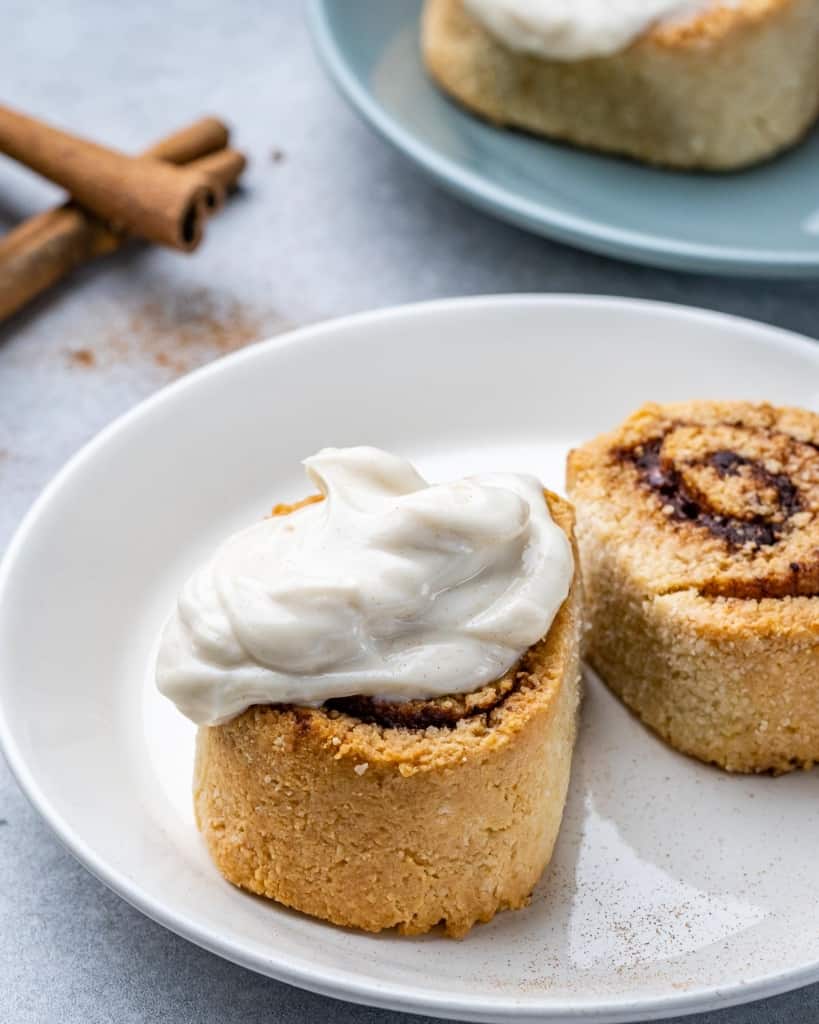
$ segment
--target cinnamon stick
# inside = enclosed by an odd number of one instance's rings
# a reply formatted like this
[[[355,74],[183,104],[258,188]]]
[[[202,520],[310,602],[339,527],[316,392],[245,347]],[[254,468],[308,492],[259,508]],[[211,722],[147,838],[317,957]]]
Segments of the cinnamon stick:
[[[240,152],[230,149],[223,149],[187,164],[211,182],[214,196],[214,210],[219,208],[223,202],[227,192],[234,188],[246,165],[246,159]]]
[[[188,164],[195,160],[227,147],[229,140],[229,133],[225,123],[214,117],[205,117],[165,137],[146,150],[142,155],[175,164]]]
[[[150,156],[130,157],[73,135],[0,105],[0,150],[68,190],[76,202],[88,209],[113,228],[186,251],[192,251],[199,243],[208,206],[214,206],[217,200],[209,179],[190,167],[174,166]]]
[[[72,270],[95,257],[117,250],[127,237],[114,232],[96,218],[69,202],[32,218],[0,238],[0,320],[6,319],[38,295],[69,274]],[[146,152],[172,163],[184,161],[212,180],[222,193],[235,186],[245,165],[244,157],[235,151],[221,148],[228,142],[227,128],[214,118],[206,118],[164,139]]]
[[[213,117],[207,117],[164,138],[146,151],[142,156],[165,161],[177,165],[187,165],[209,154],[224,150],[228,143],[229,135],[228,130],[224,123]],[[207,197],[206,202],[209,213],[213,213],[224,201],[225,187],[218,179],[218,175],[213,175],[211,183],[214,188],[214,194]],[[243,162],[241,167],[236,173],[231,183],[235,184],[244,167]],[[201,171],[201,167],[195,168]]]

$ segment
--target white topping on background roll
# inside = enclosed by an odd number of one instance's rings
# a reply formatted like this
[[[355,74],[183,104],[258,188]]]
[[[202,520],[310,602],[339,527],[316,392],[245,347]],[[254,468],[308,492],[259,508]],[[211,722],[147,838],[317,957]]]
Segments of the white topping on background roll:
[[[712,6],[735,7],[740,0],[463,0],[467,11],[510,49],[549,59],[569,61],[608,55],[621,51],[658,21],[683,21]]]
[[[374,448],[323,449],[305,462],[308,475],[326,499],[290,513],[265,519],[228,539],[185,586],[163,632],[157,664],[159,689],[196,723],[218,724],[257,703],[319,704],[333,697],[365,695],[401,700],[472,691],[502,676],[532,644],[544,637],[568,592],[574,570],[570,543],[549,515],[541,484],[533,477],[502,474],[481,476],[430,486],[406,460]]]

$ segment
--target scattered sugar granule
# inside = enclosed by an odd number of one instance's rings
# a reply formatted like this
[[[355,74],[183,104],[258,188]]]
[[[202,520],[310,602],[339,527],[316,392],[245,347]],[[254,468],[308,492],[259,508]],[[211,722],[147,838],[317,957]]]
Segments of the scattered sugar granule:
[[[354,770],[357,775],[361,776],[367,772],[369,766],[368,763],[364,762],[354,766]]]

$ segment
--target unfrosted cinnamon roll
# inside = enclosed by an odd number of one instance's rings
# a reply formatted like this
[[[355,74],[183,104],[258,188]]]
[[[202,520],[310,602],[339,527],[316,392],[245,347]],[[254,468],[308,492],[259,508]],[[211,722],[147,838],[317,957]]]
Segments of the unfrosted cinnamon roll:
[[[604,680],[643,720],[676,748],[732,771],[786,771],[819,761],[819,416],[805,411],[742,402],[703,402],[644,406],[616,430],[569,454],[568,489],[575,506],[589,622],[588,658]]]

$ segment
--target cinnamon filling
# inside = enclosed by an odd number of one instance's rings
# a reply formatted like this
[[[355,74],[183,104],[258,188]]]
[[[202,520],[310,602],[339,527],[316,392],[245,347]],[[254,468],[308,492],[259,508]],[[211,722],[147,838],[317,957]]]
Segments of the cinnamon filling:
[[[675,422],[660,435],[630,447],[613,449],[614,460],[635,467],[639,482],[655,496],[668,523],[687,524],[722,541],[738,566],[747,563],[748,571],[717,573],[695,585],[702,596],[751,598],[801,596],[819,596],[819,530],[817,526],[817,494],[819,490],[819,463],[816,445],[780,431],[748,427],[739,421],[706,426],[687,422]]]
[[[326,701],[324,708],[329,711],[338,711],[366,722],[389,728],[403,728],[413,730],[421,730],[431,727],[453,728],[459,721],[487,714],[499,706],[529,678],[525,668],[526,656],[518,665],[512,668],[500,679],[470,693],[452,695],[424,700],[412,700],[400,702],[379,700],[368,696],[354,696]]]
[[[774,545],[788,529],[790,518],[801,509],[797,487],[787,475],[771,473],[763,464],[733,451],[721,449],[700,460],[692,461],[689,465],[710,465],[721,479],[739,475],[741,468],[747,468],[755,481],[775,492],[780,513],[774,519],[762,513],[752,513],[749,518],[716,512],[710,505],[708,496],[687,486],[679,470],[662,456],[663,437],[649,441],[635,449],[623,453],[637,468],[644,483],[661,497],[664,508],[670,508],[673,519],[693,523],[706,529],[714,536],[724,540],[731,549],[739,549],[749,544],[756,548]]]

